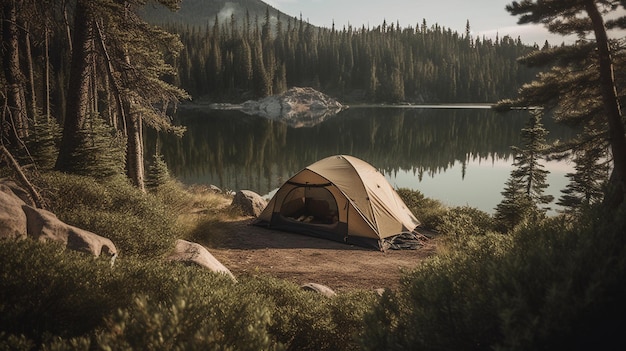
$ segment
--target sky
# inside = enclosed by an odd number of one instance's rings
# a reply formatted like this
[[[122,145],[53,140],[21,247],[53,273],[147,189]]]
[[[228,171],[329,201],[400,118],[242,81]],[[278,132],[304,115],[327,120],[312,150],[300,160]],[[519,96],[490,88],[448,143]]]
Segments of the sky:
[[[472,36],[495,38],[496,34],[500,36],[509,35],[515,39],[519,36],[524,43],[531,45],[535,43],[542,46],[546,40],[554,46],[563,42],[570,43],[575,37],[565,38],[561,36],[551,34],[541,25],[527,25],[521,26],[517,24],[518,18],[509,14],[504,8],[513,0],[263,0],[268,4],[289,15],[299,18],[301,13],[304,20],[316,26],[331,27],[333,20],[338,31],[349,24],[359,28],[363,25],[373,27],[380,25],[385,19],[388,24],[399,21],[400,27],[417,26],[425,18],[428,26],[436,23],[459,33],[464,33],[467,20],[469,20]]]

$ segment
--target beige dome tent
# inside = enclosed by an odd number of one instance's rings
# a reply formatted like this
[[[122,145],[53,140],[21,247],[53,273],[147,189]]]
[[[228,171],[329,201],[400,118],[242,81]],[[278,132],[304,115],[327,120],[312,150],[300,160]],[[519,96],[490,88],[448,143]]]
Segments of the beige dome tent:
[[[411,232],[420,224],[382,174],[369,164],[355,157],[340,155],[323,159],[305,168],[291,178],[279,188],[257,220],[255,224],[267,226],[274,229],[296,232],[363,246],[372,246],[380,249],[385,247],[385,242],[402,233]]]

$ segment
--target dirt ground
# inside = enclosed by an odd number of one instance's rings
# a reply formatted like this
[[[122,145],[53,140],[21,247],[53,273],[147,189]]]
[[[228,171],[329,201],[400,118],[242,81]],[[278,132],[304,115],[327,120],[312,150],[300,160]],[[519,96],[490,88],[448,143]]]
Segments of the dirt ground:
[[[289,280],[297,284],[316,283],[325,285],[337,292],[353,289],[375,289],[384,288],[395,289],[399,286],[402,271],[416,267],[422,261],[434,253],[436,246],[436,239],[428,240],[423,247],[413,250],[388,250],[384,252],[298,234],[267,229],[251,225],[253,218],[245,219],[225,223],[224,232],[219,243],[208,246],[209,251],[236,276],[251,274],[266,274],[279,278]]]

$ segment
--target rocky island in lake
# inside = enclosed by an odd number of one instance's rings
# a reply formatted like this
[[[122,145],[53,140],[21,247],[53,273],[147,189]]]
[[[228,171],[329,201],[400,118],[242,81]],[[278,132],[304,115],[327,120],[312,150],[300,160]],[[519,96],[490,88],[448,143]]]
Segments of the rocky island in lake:
[[[256,115],[270,119],[282,121],[295,128],[314,126],[335,115],[346,107],[334,99],[310,87],[294,87],[281,94],[271,96],[258,100],[249,100],[239,105],[223,104],[212,104],[210,108],[221,109],[237,109],[247,114]]]

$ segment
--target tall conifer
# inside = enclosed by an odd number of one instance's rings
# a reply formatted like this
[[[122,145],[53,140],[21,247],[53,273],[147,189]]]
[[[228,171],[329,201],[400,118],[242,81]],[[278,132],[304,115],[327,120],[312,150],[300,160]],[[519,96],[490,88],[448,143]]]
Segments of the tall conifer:
[[[546,143],[546,137],[547,133],[541,121],[542,112],[538,110],[533,110],[525,127],[521,132],[521,146],[512,148],[515,154],[512,171],[505,185],[505,190],[501,193],[504,197],[501,203],[497,205],[495,218],[507,231],[532,215],[540,214],[546,211],[539,206],[552,202],[553,196],[543,194],[548,185],[546,180],[549,173],[541,162],[545,159],[544,155],[547,148]]]
[[[626,136],[622,112],[615,81],[614,66],[615,50],[611,48],[603,16],[610,12],[624,11],[625,1],[611,0],[549,0],[537,1],[525,0],[520,2],[515,1],[506,7],[511,14],[520,16],[519,23],[544,23],[551,32],[562,34],[577,34],[581,39],[575,45],[553,50],[551,55],[535,55],[531,58],[544,64],[550,63],[557,67],[547,74],[539,77],[539,84],[553,83],[544,91],[552,93],[548,95],[529,95],[536,90],[531,86],[524,92],[526,101],[548,107],[558,106],[563,103],[561,91],[569,89],[569,97],[584,107],[583,111],[589,116],[588,110],[601,111],[603,125],[594,127],[606,130],[613,162],[609,185],[604,201],[609,208],[615,208],[623,202],[626,194]],[[595,84],[591,87],[578,77],[591,73]],[[584,65],[583,73],[576,69],[584,60],[593,61],[593,65]],[[593,41],[587,41],[583,36],[591,32]],[[575,80],[577,84],[566,86],[567,80]],[[612,23],[622,23],[625,17],[623,16]],[[583,92],[582,98],[576,96]]]

